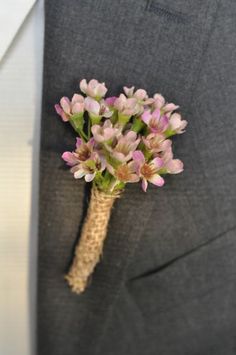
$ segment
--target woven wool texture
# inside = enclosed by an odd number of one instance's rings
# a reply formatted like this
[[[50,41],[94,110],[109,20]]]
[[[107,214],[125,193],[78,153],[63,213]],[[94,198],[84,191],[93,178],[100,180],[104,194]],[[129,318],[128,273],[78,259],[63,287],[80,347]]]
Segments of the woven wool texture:
[[[84,291],[87,285],[89,277],[92,273],[101,256],[103,248],[103,244],[106,237],[108,224],[111,212],[115,199],[120,195],[116,194],[110,195],[99,190],[94,185],[91,191],[91,198],[86,218],[83,227],[80,239],[76,247],[74,260],[69,272],[65,277],[74,292],[79,294]]]
[[[145,354],[186,355],[235,355],[236,304],[235,299],[236,288],[235,277],[236,262],[235,213],[235,146],[236,48],[236,1],[196,0],[132,0],[110,1],[53,0],[45,2],[45,42],[40,169],[40,188],[37,311],[37,355],[141,355]],[[111,95],[118,95],[123,85],[143,87],[151,94],[160,91],[167,99],[179,104],[183,115],[189,122],[188,132],[174,142],[175,152],[185,163],[185,172],[179,176],[169,177],[164,187],[158,190],[151,186],[145,195],[138,184],[127,184],[122,197],[113,208],[103,252],[103,259],[96,268],[89,286],[79,297],[70,290],[62,275],[67,271],[73,245],[80,230],[88,195],[88,187],[84,181],[75,182],[67,168],[62,168],[61,153],[75,144],[74,130],[62,123],[54,111],[54,105],[66,92],[71,97],[80,79],[85,77],[105,81]]]

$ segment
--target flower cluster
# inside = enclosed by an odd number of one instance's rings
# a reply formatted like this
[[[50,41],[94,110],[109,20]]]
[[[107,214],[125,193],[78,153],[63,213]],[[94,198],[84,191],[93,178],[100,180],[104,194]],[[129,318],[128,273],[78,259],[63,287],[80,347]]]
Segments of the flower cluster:
[[[171,136],[184,133],[187,121],[181,119],[181,115],[175,111],[180,107],[172,103],[167,103],[161,94],[157,93],[150,98],[145,90],[125,87],[124,92],[117,96],[105,98],[107,91],[105,84],[93,79],[88,82],[84,79],[80,82],[80,90],[86,95],[74,94],[71,100],[66,97],[61,98],[60,103],[55,105],[56,112],[60,115],[63,121],[69,121],[79,136],[76,140],[75,150],[71,152],[64,152],[62,157],[71,168],[71,171],[76,179],[84,177],[87,182],[93,181],[102,191],[113,192],[123,189],[126,183],[141,182],[143,190],[146,191],[149,183],[159,186],[164,185],[164,174],[176,174],[183,171],[183,162],[173,157]]]

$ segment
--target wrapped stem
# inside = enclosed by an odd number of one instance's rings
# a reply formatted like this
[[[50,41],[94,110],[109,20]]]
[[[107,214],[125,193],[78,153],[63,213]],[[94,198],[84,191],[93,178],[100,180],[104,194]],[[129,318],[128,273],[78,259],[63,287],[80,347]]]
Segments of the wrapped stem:
[[[83,292],[87,286],[88,280],[100,258],[103,248],[103,244],[106,237],[108,224],[112,207],[116,198],[120,195],[116,193],[112,194],[108,194],[100,190],[94,185],[91,191],[91,197],[85,221],[83,225],[80,239],[76,247],[74,259],[71,268],[65,278],[73,291],[78,294]]]

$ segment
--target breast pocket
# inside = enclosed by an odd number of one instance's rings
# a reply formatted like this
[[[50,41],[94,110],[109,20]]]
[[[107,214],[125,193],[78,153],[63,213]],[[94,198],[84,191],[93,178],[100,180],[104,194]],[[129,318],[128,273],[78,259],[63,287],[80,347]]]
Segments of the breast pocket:
[[[185,97],[185,103],[189,96],[192,85],[201,67],[201,61],[204,60],[204,56],[217,8],[217,2],[197,0],[198,1],[179,0],[175,1],[171,0],[149,0],[140,6],[139,20],[137,28],[133,33],[126,35],[131,36],[129,42],[134,51],[134,57],[131,59],[133,68],[146,83],[148,83],[150,89],[155,91],[158,86],[162,91],[172,97],[181,103]]]

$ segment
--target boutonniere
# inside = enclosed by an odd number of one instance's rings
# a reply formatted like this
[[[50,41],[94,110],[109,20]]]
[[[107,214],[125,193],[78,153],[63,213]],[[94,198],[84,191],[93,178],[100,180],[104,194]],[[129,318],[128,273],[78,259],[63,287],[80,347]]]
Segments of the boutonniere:
[[[83,292],[87,286],[88,280],[101,256],[112,207],[116,199],[120,197],[127,183],[141,183],[142,188],[145,193],[150,182],[158,187],[164,186],[164,174],[177,174],[183,171],[183,162],[173,157],[171,137],[177,134],[182,134],[187,124],[176,111],[179,107],[172,103],[167,103],[161,94],[157,93],[150,98],[145,90],[123,87],[124,92],[119,95],[105,98],[107,91],[105,83],[100,83],[94,79],[87,82],[84,78],[80,83],[80,89],[83,95],[75,93],[71,100],[66,97],[62,97],[59,104],[55,105],[56,112],[60,115],[63,121],[71,124],[77,134],[75,149],[71,152],[66,151],[62,154],[62,158],[70,167],[75,179],[84,178],[86,182],[92,182],[91,196],[89,206],[79,242],[75,249],[75,256],[69,272],[65,277],[74,292],[79,293]]]

